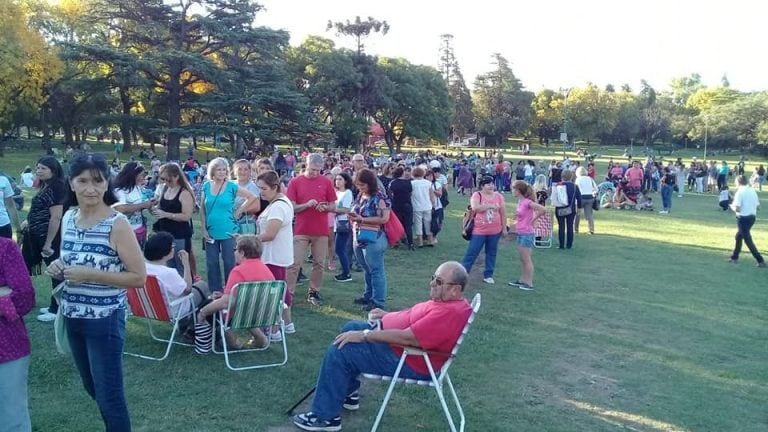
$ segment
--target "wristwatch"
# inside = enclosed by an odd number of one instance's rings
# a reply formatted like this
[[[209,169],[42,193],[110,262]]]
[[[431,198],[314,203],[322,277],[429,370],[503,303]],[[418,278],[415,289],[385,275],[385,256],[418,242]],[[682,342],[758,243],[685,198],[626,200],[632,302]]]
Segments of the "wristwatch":
[[[370,330],[368,329],[366,329],[362,331],[363,335],[363,340],[367,342],[368,341],[367,337],[370,332]]]

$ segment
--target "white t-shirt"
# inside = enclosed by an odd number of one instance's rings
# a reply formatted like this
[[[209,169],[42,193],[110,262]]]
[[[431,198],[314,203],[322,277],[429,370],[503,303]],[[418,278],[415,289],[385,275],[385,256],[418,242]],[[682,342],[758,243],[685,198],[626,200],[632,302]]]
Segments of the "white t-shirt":
[[[412,180],[412,190],[411,201],[414,212],[421,211],[431,211],[433,207],[430,198],[430,189],[432,186],[431,182],[423,178],[416,180]]]
[[[29,173],[23,173],[21,174],[22,186],[27,188],[31,188],[33,186],[34,182],[35,174],[31,172],[27,172]]]
[[[746,186],[740,186],[734,196],[732,205],[735,207],[739,207],[740,209],[736,214],[739,216],[755,216],[758,208],[760,204],[758,196],[753,188]]]
[[[5,226],[11,223],[9,215],[7,209],[5,205],[5,199],[14,197],[14,192],[12,187],[8,178],[4,176],[0,176],[0,226]]]
[[[595,195],[596,191],[594,181],[591,177],[587,176],[577,176],[574,182],[576,186],[578,186],[581,195]]]
[[[534,168],[529,164],[525,164],[524,169],[524,175],[527,177],[532,177]]]
[[[146,262],[146,274],[149,276],[156,276],[161,289],[165,295],[169,304],[182,297],[188,285],[179,274],[176,269],[162,265]],[[174,316],[178,313],[179,305],[176,305],[171,312]],[[182,312],[187,313],[189,309]],[[188,309],[189,304],[185,303]]]
[[[432,185],[432,186],[435,191],[439,191],[442,189],[442,185],[443,185],[440,181],[436,180]],[[443,209],[442,204],[438,197],[436,196],[434,209],[436,210]]]
[[[263,242],[263,249],[261,259],[264,264],[269,264],[282,267],[287,267],[293,264],[294,257],[293,246],[293,224],[294,213],[292,204],[288,204],[288,198],[281,198],[274,201],[259,215],[258,220],[259,233],[266,233],[268,222],[276,219],[281,221],[281,226],[275,238],[271,241]]]
[[[127,204],[131,205],[135,204],[139,204],[145,201],[144,197],[139,187],[135,187],[129,191],[122,189],[115,189],[115,195],[119,204]],[[143,225],[142,210],[130,213],[125,213],[133,230],[139,229]]]
[[[337,190],[336,193],[337,198],[336,205],[337,208],[342,208],[351,209],[353,201],[353,196],[351,190],[348,189],[343,192]],[[334,233],[336,230],[336,225],[338,221],[348,220],[348,216],[345,214],[336,214],[334,225]]]

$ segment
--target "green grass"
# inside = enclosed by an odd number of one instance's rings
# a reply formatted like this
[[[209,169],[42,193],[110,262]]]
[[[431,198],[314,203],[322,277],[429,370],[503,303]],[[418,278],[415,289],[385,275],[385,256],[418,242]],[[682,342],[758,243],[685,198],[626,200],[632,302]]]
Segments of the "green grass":
[[[735,231],[734,215],[716,210],[716,197],[688,195],[673,199],[673,213],[667,216],[646,212],[602,210],[596,214],[596,236],[577,235],[573,251],[534,250],[536,292],[525,293],[504,284],[518,277],[519,266],[513,243],[506,240],[500,248],[494,286],[483,285],[476,265],[466,296],[482,291],[484,304],[451,372],[467,415],[467,431],[615,431],[768,431],[765,403],[768,398],[768,350],[766,270],[756,268],[748,252],[736,266],[725,262]],[[324,350],[345,320],[364,317],[350,302],[362,289],[358,272],[353,283],[338,284],[325,277],[324,294],[327,306],[316,308],[299,299],[294,311],[298,332],[288,339],[290,358],[285,367],[256,371],[230,372],[219,355],[197,356],[189,348],[177,347],[163,363],[125,357],[126,391],[135,431],[187,430],[194,431],[295,431],[283,412],[313,386]],[[55,353],[51,324],[37,323],[32,312],[26,319],[34,345],[30,378],[30,403],[34,430],[90,431],[103,429],[97,409],[82,389],[71,359]],[[391,308],[404,308],[427,298],[429,277],[440,262],[461,258],[467,245],[457,234],[464,201],[452,191],[445,229],[437,248],[412,252],[393,250],[386,255]],[[399,387],[383,420],[382,430],[447,430],[435,395],[422,388]],[[385,389],[381,383],[364,383],[361,410],[343,415],[345,431],[369,430]],[[143,323],[129,320],[127,344],[130,349],[160,353],[160,346],[150,342]],[[34,154],[8,154],[0,162],[0,167],[14,173],[35,160]],[[765,215],[760,213],[754,232],[756,244],[768,252]],[[35,278],[38,306],[47,305],[49,282],[43,277]],[[249,357],[278,356],[273,352]]]

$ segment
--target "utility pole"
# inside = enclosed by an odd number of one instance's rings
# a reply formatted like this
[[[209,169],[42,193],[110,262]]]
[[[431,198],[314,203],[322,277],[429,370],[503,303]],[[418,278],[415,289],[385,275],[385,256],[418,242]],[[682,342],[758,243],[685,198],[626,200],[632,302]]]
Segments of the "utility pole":
[[[561,92],[563,93],[564,98],[563,121],[563,131],[561,134],[561,140],[563,143],[563,160],[566,156],[566,147],[568,142],[567,129],[567,99],[569,94],[571,90],[570,88],[566,89],[561,88]]]
[[[704,149],[704,159],[706,162],[707,154],[708,132],[708,123],[709,117],[710,116],[706,115],[704,116],[705,126]]]

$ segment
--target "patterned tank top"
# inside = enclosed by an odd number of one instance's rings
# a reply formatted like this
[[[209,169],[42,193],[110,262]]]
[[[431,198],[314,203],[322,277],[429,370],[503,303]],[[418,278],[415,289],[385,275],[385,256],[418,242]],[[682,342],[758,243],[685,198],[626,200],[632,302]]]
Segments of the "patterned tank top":
[[[115,212],[92,227],[84,229],[78,228],[75,222],[80,209],[72,209],[67,212],[63,218],[61,259],[65,266],[77,265],[90,267],[105,272],[124,272],[124,265],[117,253],[110,244],[110,237],[113,225],[118,218],[126,219],[125,215]],[[102,284],[92,283],[76,283],[66,282],[62,295],[61,304],[65,316],[69,318],[92,319],[104,318],[110,316],[116,309],[125,308],[126,300],[126,290]]]

